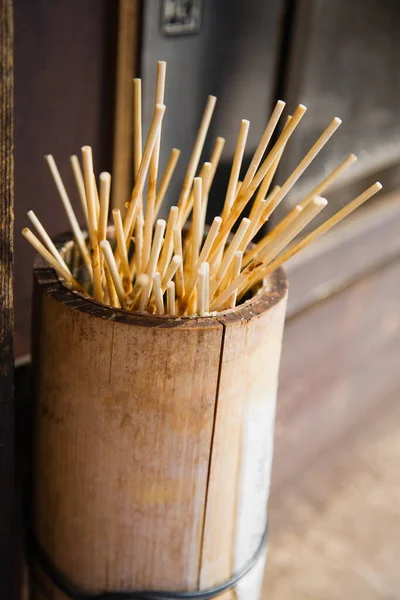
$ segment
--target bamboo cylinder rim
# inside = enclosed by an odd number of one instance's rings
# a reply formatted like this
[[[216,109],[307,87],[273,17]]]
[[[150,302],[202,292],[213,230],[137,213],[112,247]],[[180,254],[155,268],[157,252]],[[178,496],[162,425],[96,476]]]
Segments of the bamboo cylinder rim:
[[[277,304],[287,295],[288,283],[284,268],[280,267],[267,277],[256,293],[245,301],[233,308],[220,311],[203,316],[184,316],[151,314],[145,311],[139,311],[131,312],[121,308],[110,307],[65,286],[56,272],[40,255],[36,253],[33,266],[34,278],[39,285],[46,288],[46,292],[57,301],[65,304],[82,312],[88,313],[95,317],[129,325],[156,326],[163,326],[167,328],[181,327],[185,324],[198,325],[212,325],[220,319],[239,320],[248,321],[252,318],[272,308]],[[57,235],[53,241],[63,255],[68,244],[74,244],[71,233]]]

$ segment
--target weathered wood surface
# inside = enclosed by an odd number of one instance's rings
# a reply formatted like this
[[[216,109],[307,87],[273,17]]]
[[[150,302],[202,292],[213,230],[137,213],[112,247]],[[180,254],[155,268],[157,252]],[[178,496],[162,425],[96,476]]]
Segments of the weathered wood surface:
[[[271,462],[272,429],[280,348],[286,300],[286,283],[281,270],[272,277],[272,292],[259,294],[249,304],[215,319],[169,319],[130,314],[104,308],[65,289],[55,278],[51,268],[36,269],[34,357],[35,391],[35,463],[34,508],[36,532],[51,558],[73,582],[88,591],[136,589],[159,589],[184,590],[217,584],[229,577],[251,557],[262,535],[269,478],[257,500],[253,499],[261,482],[250,476],[243,502],[253,502],[251,515],[241,513],[236,502],[242,468],[249,469],[243,449],[244,439],[254,431],[243,431],[238,418],[242,411],[265,432],[265,444],[261,443],[257,458],[268,466]],[[240,556],[236,556],[236,534],[246,528],[249,539]],[[248,600],[258,599],[257,582],[252,587]],[[231,374],[240,386],[232,387]],[[218,477],[221,464],[225,475]],[[225,517],[229,512],[228,531]],[[54,599],[61,595],[53,590]],[[261,395],[266,386],[269,393]]]
[[[264,589],[265,600],[335,600],[358,597],[367,600],[396,599],[400,588],[398,557],[400,530],[399,511],[399,418],[400,378],[399,367],[400,345],[400,259],[395,260],[344,289],[288,321],[284,337],[275,443],[275,454],[269,515],[270,521],[270,545]]]
[[[13,297],[13,230],[14,224],[13,201],[13,34],[13,9],[11,0],[0,0],[0,171],[0,598],[12,598],[13,525],[14,497],[14,455],[13,376],[13,328],[14,320]]]

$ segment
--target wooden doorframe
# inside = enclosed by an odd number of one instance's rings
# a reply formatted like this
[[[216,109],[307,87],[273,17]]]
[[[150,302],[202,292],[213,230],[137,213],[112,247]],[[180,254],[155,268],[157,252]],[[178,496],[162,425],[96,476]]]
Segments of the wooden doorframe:
[[[0,0],[0,70],[1,74],[0,93],[0,598],[13,598],[12,588],[13,574],[12,564],[13,558],[14,466],[14,416],[13,393],[13,372],[14,368],[13,349],[14,306],[13,299],[13,277],[14,213],[13,209],[14,191],[13,168],[13,0]]]

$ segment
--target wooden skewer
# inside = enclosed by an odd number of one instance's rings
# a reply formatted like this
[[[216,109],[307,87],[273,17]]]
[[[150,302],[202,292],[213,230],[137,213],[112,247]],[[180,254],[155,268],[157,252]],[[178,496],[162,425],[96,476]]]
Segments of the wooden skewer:
[[[165,105],[157,105],[155,109],[153,119],[150,127],[148,136],[134,187],[132,192],[124,222],[124,232],[127,245],[129,246],[134,225],[134,221],[139,205],[152,153],[157,137],[159,128],[161,124],[165,111]],[[126,251],[130,250],[128,246]]]
[[[376,182],[361,194],[309,234],[302,239],[273,261],[260,273],[260,280],[262,280],[287,261],[311,243],[318,237],[324,234],[350,214],[383,188],[381,182]]]
[[[102,251],[114,284],[118,297],[118,299],[123,309],[127,309],[126,298],[123,286],[111,247],[111,246],[108,240],[104,240],[100,242],[100,247]]]
[[[148,191],[147,195],[145,219],[144,224],[143,246],[142,257],[144,268],[146,268],[150,253],[153,228],[156,197],[156,192],[158,172],[161,134],[161,125],[160,123],[150,161]],[[162,105],[164,101],[166,66],[166,61],[159,61],[157,64],[156,89],[155,100],[155,106]]]
[[[216,97],[212,96],[209,96],[200,126],[186,173],[178,202],[178,206],[181,214],[183,214],[186,202],[187,202],[200,158],[215,106],[216,101]]]
[[[73,277],[69,269],[65,269],[45,247],[40,241],[32,232],[29,228],[25,228],[21,231],[24,236],[31,244],[35,249],[62,278],[65,279],[67,285],[74,288],[79,292],[85,294],[85,292],[81,286]]]
[[[94,295],[95,300],[103,303],[103,294],[101,278],[100,255],[98,240],[97,223],[96,193],[94,186],[93,167],[92,150],[90,146],[85,146],[80,150],[82,151],[83,171],[88,209],[89,227],[89,236],[91,247],[91,257],[93,273]]]
[[[312,199],[314,197],[321,194],[326,191],[339,176],[353,164],[357,161],[357,156],[350,154],[323,180],[311,191],[306,198],[299,203],[304,208]]]
[[[206,282],[205,284],[206,274],[203,265],[198,269],[198,290],[197,294],[198,312],[201,316],[205,316],[205,290]]]
[[[181,229],[179,226],[175,226],[173,230],[173,241],[174,253],[182,258],[181,266],[178,269],[175,275],[176,288],[176,292],[179,299],[183,298],[185,294],[184,272],[183,265],[183,261],[182,240]]]
[[[286,143],[281,149],[279,154],[270,168],[266,174],[260,186],[251,210],[249,218],[252,218],[255,210],[257,209],[259,202],[266,198],[271,184],[276,172],[280,162],[281,158],[286,147]],[[286,120],[285,127],[286,128],[290,122],[293,117],[289,115]]]
[[[238,249],[241,242],[251,222],[248,218],[243,218],[241,223],[232,240],[228,247],[226,252],[222,260],[221,264],[213,278],[210,284],[210,300],[213,298],[218,288],[230,265],[232,260],[235,253]]]
[[[93,185],[95,194],[95,198],[96,202],[95,201],[96,209],[96,229],[98,230],[99,225],[100,211],[100,202],[96,179],[94,172],[93,174]]]
[[[173,251],[173,230],[177,222],[179,211],[178,207],[174,206],[170,208],[165,235],[165,239],[161,253],[159,263],[156,269],[160,272],[162,279],[164,276],[169,262],[170,262]]]
[[[92,268],[90,255],[82,232],[78,222],[66,190],[57,167],[54,159],[52,155],[46,155],[45,159],[48,165],[65,211],[74,236],[76,242],[81,254],[83,261],[87,268],[90,277],[92,280]]]
[[[304,105],[299,105],[295,112],[291,121],[281,134],[274,146],[262,164],[249,185],[246,190],[242,184],[242,189],[220,231],[217,239],[214,245],[212,256],[210,257],[212,261],[217,256],[221,246],[223,246],[227,237],[232,227],[244,209],[266,174],[279,154],[281,150],[285,145],[299,123],[307,109]]]
[[[210,304],[210,281],[209,266],[208,262],[203,262],[202,265],[204,276],[204,314],[208,314],[210,310],[209,306]]]
[[[175,287],[175,283],[173,281],[169,281],[167,285],[167,313],[170,315],[175,316],[176,314]]]
[[[191,271],[195,272],[200,250],[201,240],[200,236],[201,230],[202,197],[202,180],[199,176],[194,179],[194,195],[193,218],[191,230]]]
[[[163,294],[161,288],[161,278],[160,273],[156,272],[153,275],[153,286],[155,298],[156,306],[156,312],[160,315],[164,315],[164,309]]]
[[[140,305],[143,309],[146,307],[150,297],[153,281],[153,275],[155,272],[159,257],[163,240],[163,236],[165,231],[166,224],[165,220],[161,219],[157,220],[150,256],[148,263],[146,273],[149,277],[149,284],[143,291],[141,297]],[[144,305],[142,305],[144,301]]]
[[[134,287],[130,295],[131,300],[131,304],[130,306],[131,310],[135,310],[138,306],[143,290],[149,285],[149,279],[148,275],[142,273],[137,276]]]
[[[236,277],[240,274],[242,263],[243,256],[243,252],[237,251],[234,256],[232,264],[231,275],[231,281],[234,281]],[[236,306],[237,288],[228,299],[227,302],[227,308],[230,309],[234,308]]]
[[[287,194],[317,155],[322,149],[333,134],[338,128],[342,122],[339,118],[335,117],[318,139],[289,177],[282,186],[280,190],[273,200],[271,204],[266,218],[268,218]],[[291,127],[289,123],[288,128]]]
[[[133,255],[132,260],[136,267],[136,275],[143,273],[144,269],[142,262],[143,237],[144,221],[143,214],[139,213],[135,225],[135,251]]]
[[[147,283],[146,284],[142,289],[142,291],[140,297],[139,306],[139,310],[143,310],[146,308],[151,292],[153,281],[148,275],[146,275],[147,279]]]
[[[172,150],[160,183],[156,196],[156,202],[154,214],[154,219],[156,220],[168,189],[170,182],[174,172],[181,152],[178,149],[174,148]]]
[[[109,301],[112,307],[119,308],[121,307],[113,280],[110,271],[106,262],[104,262],[104,255],[102,252],[102,256],[104,265],[104,272]]]
[[[245,252],[249,244],[255,235],[258,230],[262,225],[264,223],[263,219],[263,215],[268,204],[266,200],[262,200],[259,204],[254,214],[252,219],[250,219],[250,224],[238,248],[243,254]]]
[[[273,230],[266,235],[250,250],[245,254],[243,261],[243,267],[247,266],[255,256],[261,252],[270,242],[272,240],[290,225],[290,224],[297,216],[303,208],[301,205],[296,205],[277,225]]]
[[[81,205],[87,228],[88,230],[88,215],[86,197],[84,181],[83,176],[78,157],[77,155],[71,155],[70,158],[70,162],[75,180]]]
[[[110,195],[111,181],[111,177],[110,173],[106,172],[102,172],[99,177],[100,181],[100,210],[98,230],[98,236],[99,242],[104,240],[106,237],[108,220],[109,206]]]
[[[247,120],[242,120],[239,132],[229,181],[222,214],[222,218],[224,219],[230,211],[235,198],[236,189],[239,178],[244,152],[247,139],[250,122]]]
[[[306,208],[301,210],[295,220],[277,238],[271,246],[264,249],[221,294],[217,297],[212,306],[212,310],[219,310],[225,303],[233,292],[238,289],[238,296],[241,291],[254,284],[258,276],[256,270],[261,268],[273,259],[316,215],[326,206],[327,202],[324,198],[316,197]]]
[[[208,204],[208,195],[210,187],[210,180],[212,172],[212,164],[209,162],[205,162],[203,166],[202,180],[202,204],[201,208],[200,231],[200,241],[203,240],[206,221],[207,212]]]
[[[217,236],[222,223],[222,217],[215,217],[209,231],[199,256],[199,259],[196,266],[195,272],[192,276],[187,286],[186,294],[182,295],[178,294],[179,297],[183,298],[182,305],[183,309],[186,307],[195,288],[197,281],[198,270],[203,262],[206,262],[210,253],[215,240]]]
[[[122,218],[120,209],[116,208],[112,212],[118,249],[121,262],[121,267],[123,279],[123,286],[127,293],[129,293],[132,287],[131,279],[130,274],[130,269],[124,236]]]
[[[134,78],[133,81],[133,159],[135,182],[137,177],[142,158],[142,83],[140,78]]]
[[[225,138],[217,137],[215,143],[209,162],[211,163],[212,167],[208,184],[207,194],[209,193],[211,185],[214,179],[217,168],[226,142]]]
[[[161,283],[162,291],[164,294],[165,292],[168,284],[172,279],[177,271],[182,265],[182,257],[178,255],[175,255],[172,259],[170,264],[162,280],[162,285]]]
[[[246,190],[250,183],[260,163],[277,125],[286,103],[278,99],[278,101],[271,116],[261,139],[244,178],[243,183],[243,190]]]
[[[41,237],[44,243],[47,248],[51,253],[64,270],[70,273],[70,270],[56,247],[45,229],[33,210],[30,210],[27,214],[28,217],[38,233]]]

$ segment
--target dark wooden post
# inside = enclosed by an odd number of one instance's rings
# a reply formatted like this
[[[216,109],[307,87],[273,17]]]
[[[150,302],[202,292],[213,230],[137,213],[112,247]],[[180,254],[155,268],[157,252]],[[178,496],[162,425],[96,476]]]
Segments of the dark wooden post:
[[[13,519],[14,503],[14,472],[13,468],[14,444],[13,367],[13,230],[14,223],[13,204],[13,13],[12,0],[0,0],[0,598],[12,598]]]

